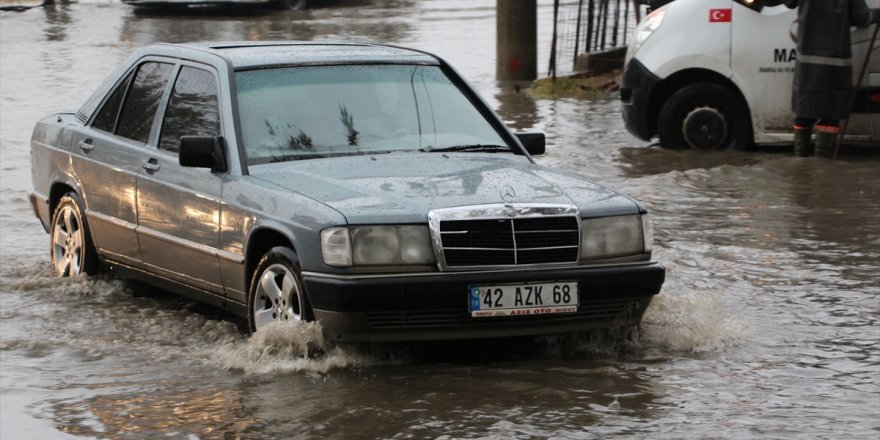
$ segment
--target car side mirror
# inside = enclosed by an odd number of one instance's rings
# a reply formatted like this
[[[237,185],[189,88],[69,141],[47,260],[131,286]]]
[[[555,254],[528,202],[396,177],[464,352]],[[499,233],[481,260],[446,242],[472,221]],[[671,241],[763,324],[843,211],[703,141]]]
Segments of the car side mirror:
[[[228,170],[228,167],[226,159],[224,138],[220,136],[184,136],[180,138],[179,153],[179,163],[181,166],[198,168],[209,168],[214,172],[224,172]]]
[[[524,132],[522,133],[516,133],[516,136],[530,155],[541,155],[545,153],[546,143],[545,134],[541,132]]]

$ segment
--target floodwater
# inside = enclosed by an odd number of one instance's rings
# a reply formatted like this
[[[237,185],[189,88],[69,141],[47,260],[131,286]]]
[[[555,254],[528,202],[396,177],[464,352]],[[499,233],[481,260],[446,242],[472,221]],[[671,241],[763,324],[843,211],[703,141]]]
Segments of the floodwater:
[[[494,2],[490,1],[375,1],[347,2],[311,10],[241,15],[137,15],[118,1],[89,1],[0,15],[0,369],[0,438],[5,439],[90,438],[622,438],[879,438],[880,432],[880,162],[877,155],[847,155],[835,162],[766,151],[706,153],[662,150],[633,139],[623,128],[615,96],[583,100],[538,100],[494,80]],[[301,324],[248,338],[226,314],[152,289],[107,278],[58,279],[51,276],[47,239],[26,201],[30,183],[28,141],[35,120],[51,112],[78,107],[108,72],[136,48],[153,42],[282,38],[368,40],[411,46],[439,53],[459,69],[516,130],[546,130],[551,145],[541,162],[608,184],[642,200],[655,215],[656,257],[668,268],[667,283],[646,314],[638,336],[599,333],[514,340],[435,344],[331,345],[322,342],[315,327]],[[540,70],[545,72],[552,5],[540,2]]]

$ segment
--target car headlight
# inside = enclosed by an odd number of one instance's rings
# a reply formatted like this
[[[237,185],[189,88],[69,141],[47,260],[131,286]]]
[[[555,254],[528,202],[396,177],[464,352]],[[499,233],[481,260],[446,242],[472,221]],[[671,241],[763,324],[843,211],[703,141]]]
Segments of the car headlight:
[[[608,258],[639,254],[651,251],[652,232],[649,219],[639,215],[606,217],[582,220],[581,260]]]
[[[330,228],[322,231],[322,255],[326,264],[339,267],[358,266],[424,265],[429,265],[435,262],[428,226],[404,225],[406,226],[361,226],[349,228],[343,227]]]
[[[644,250],[645,254],[653,251],[653,226],[651,218],[648,214],[641,215],[641,220],[643,232]]]
[[[655,10],[650,14],[649,14],[643,22],[638,25],[634,32],[634,38],[627,55],[627,59],[632,58],[644,43],[661,25],[665,17],[666,7]]]
[[[347,267],[352,265],[351,243],[351,237],[348,228],[344,227],[335,227],[326,229],[321,232],[321,238],[322,256],[325,264],[332,266],[343,267]]]

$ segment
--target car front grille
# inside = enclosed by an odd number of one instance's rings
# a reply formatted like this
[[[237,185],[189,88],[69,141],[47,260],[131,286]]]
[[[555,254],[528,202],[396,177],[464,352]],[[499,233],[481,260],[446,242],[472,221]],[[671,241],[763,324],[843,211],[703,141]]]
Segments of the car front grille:
[[[578,260],[579,232],[579,219],[575,214],[561,216],[540,216],[504,218],[447,220],[439,220],[439,231],[440,244],[446,267],[451,268],[482,266],[508,266],[557,263],[574,263]]]

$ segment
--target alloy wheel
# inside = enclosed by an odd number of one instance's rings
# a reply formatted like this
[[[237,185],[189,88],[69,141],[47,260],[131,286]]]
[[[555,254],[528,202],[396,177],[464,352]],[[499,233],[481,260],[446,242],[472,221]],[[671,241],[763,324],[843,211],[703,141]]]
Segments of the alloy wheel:
[[[267,267],[260,276],[253,301],[254,327],[258,330],[276,321],[302,321],[301,300],[301,289],[292,271],[283,264],[276,263]]]
[[[52,231],[52,250],[53,262],[56,273],[62,276],[74,276],[80,274],[83,268],[84,234],[81,219],[73,204],[64,204],[59,208],[60,212],[56,216]]]

